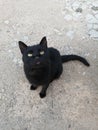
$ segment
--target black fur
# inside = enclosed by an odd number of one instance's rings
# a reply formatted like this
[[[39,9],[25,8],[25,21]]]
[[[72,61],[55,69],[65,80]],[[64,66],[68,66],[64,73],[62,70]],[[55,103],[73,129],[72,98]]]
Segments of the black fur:
[[[59,78],[62,73],[63,70],[62,63],[73,60],[78,60],[83,63],[87,66],[89,66],[89,63],[82,57],[75,55],[67,55],[61,56],[58,50],[54,48],[48,48],[47,46],[47,42],[46,37],[43,37],[40,43],[40,44],[32,46],[27,46],[27,45],[20,41],[19,42],[19,46],[22,54],[22,58],[24,63],[24,70],[27,78],[32,85],[31,85],[30,89],[33,90],[38,89],[36,88],[40,85],[42,85],[42,89],[40,93],[40,97],[43,98],[46,96],[46,91],[49,86],[49,83],[53,81],[55,79]]]

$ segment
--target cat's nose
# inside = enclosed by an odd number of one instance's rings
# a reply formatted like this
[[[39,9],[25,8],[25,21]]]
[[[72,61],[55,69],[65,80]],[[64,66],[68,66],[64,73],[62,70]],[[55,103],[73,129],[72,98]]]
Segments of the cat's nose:
[[[35,59],[38,59],[40,57],[36,56]]]

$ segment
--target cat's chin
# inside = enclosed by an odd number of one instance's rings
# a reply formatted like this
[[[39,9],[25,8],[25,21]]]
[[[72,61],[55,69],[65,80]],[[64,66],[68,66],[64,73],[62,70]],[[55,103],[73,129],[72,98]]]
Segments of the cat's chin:
[[[31,69],[39,69],[44,67],[41,65],[35,65],[31,67],[33,68]]]
[[[40,65],[40,61],[39,60],[36,64],[36,65]]]

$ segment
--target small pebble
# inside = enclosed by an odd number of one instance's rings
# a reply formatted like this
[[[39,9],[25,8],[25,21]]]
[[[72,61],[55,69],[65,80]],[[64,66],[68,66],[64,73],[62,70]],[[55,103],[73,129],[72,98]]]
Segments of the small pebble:
[[[20,34],[19,30],[18,32],[17,30],[17,34]]]
[[[83,72],[83,75],[87,74],[85,73],[87,72]]]
[[[85,56],[89,56],[91,54],[87,53],[86,52]]]
[[[3,22],[6,24],[9,24],[9,21],[7,20]]]
[[[17,42],[19,40],[15,39],[13,40]]]
[[[98,24],[94,24],[93,26],[93,30],[94,28],[97,32],[98,30]]]
[[[68,128],[71,128],[71,124],[70,125],[69,123]]]
[[[98,0],[96,2],[95,0],[92,4],[93,6],[98,7]]]
[[[91,30],[93,28],[93,24],[89,23],[87,25],[88,30]]]
[[[86,37],[84,36],[82,37],[83,41]]]
[[[70,15],[65,15],[64,19],[68,21],[72,20],[72,16]]]
[[[15,30],[16,30],[16,28],[13,24],[12,28]]]
[[[91,9],[95,11],[98,11],[98,6],[93,6]]]
[[[23,39],[24,42],[27,42],[29,38],[27,37],[29,36],[24,36]]]
[[[94,30],[90,30],[89,33],[90,37],[93,38],[98,38],[98,31]]]
[[[6,90],[3,89],[0,91],[4,92]]]
[[[86,16],[86,20],[87,22],[92,24],[95,23],[96,23],[97,25],[98,21],[93,15],[89,14]]]
[[[82,13],[82,8],[78,8],[77,7],[76,12]]]
[[[94,55],[94,59],[96,59],[96,55]]]
[[[60,30],[55,29],[54,28],[54,32],[58,34],[59,35],[63,34],[59,31]]]
[[[98,14],[95,15],[96,19],[98,19]],[[98,26],[98,23],[97,24]]]
[[[67,36],[71,39],[73,39],[74,35],[74,31],[70,30],[72,31],[68,31],[66,34],[66,36]]]
[[[13,51],[9,50],[7,51],[10,53]]]
[[[0,92],[0,101],[2,98],[2,96]]]
[[[12,52],[9,54],[10,59],[11,58],[15,57],[14,56]]]
[[[77,1],[73,3],[72,7],[75,11],[78,7],[79,9],[80,4],[81,3]]]
[[[15,57],[13,60],[14,63],[17,63],[17,59]]]
[[[11,31],[9,30],[5,31],[8,33]]]
[[[87,103],[88,104],[91,102],[88,100]]]
[[[12,46],[15,47],[17,46],[17,42],[15,42],[11,43]]]
[[[18,60],[19,67],[20,66],[22,65],[22,60]]]

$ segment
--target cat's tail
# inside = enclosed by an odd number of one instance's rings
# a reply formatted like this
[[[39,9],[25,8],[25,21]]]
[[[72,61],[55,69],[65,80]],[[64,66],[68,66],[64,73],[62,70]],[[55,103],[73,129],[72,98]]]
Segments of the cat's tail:
[[[90,65],[86,59],[80,56],[76,55],[63,55],[62,57],[61,55],[62,63],[70,61],[77,60],[83,63],[84,65],[89,66],[90,66]]]

